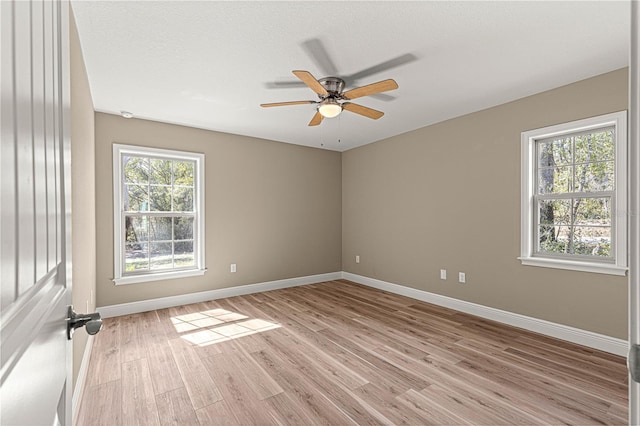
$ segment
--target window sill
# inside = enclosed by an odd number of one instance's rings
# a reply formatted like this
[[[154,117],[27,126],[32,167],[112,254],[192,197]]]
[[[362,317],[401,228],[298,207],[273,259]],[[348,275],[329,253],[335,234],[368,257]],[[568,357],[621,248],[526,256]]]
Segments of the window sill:
[[[113,279],[114,285],[123,285],[163,280],[183,278],[204,275],[207,269],[199,269],[179,271],[174,271],[163,273],[158,273],[142,275],[132,275]]]
[[[530,266],[553,268],[585,272],[607,274],[612,275],[625,276],[628,268],[613,264],[600,263],[594,262],[584,262],[565,260],[534,257],[519,257],[519,259],[523,265]]]

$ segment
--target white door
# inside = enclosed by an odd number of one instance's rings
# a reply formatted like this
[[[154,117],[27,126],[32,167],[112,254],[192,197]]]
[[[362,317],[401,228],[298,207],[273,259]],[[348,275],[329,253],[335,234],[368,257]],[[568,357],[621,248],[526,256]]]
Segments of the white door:
[[[68,30],[69,6],[66,1],[41,1],[1,0],[0,5],[1,93],[0,208],[1,212],[0,327],[0,425],[20,424],[37,425],[71,424],[71,350],[66,335],[67,306],[70,302],[70,214],[69,67]]]

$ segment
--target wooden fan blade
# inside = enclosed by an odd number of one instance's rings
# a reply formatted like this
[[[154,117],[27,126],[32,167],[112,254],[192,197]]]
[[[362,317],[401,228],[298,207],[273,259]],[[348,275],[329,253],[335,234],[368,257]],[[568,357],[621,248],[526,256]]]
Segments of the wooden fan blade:
[[[287,102],[283,102],[269,103],[260,104],[261,107],[272,107],[281,106],[296,105],[307,104],[311,104],[316,103],[313,101],[291,101]]]
[[[312,119],[309,123],[308,126],[315,126],[320,125],[324,117],[318,112],[316,112]]]
[[[297,77],[316,93],[320,95],[329,95],[328,91],[324,88],[312,74],[307,71],[301,70],[294,70],[293,73]]]
[[[384,114],[383,112],[370,108],[357,104],[346,102],[342,104],[342,108],[351,112],[373,119],[377,119],[381,118]]]
[[[343,93],[343,97],[347,99],[353,99],[383,92],[397,89],[398,87],[397,83],[392,79],[389,79],[357,88],[347,91]]]

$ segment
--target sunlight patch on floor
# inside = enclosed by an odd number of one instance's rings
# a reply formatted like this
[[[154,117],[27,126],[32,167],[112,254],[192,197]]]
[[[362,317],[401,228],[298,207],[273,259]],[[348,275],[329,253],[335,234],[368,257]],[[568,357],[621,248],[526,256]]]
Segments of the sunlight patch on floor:
[[[200,346],[205,346],[262,332],[269,330],[280,328],[280,325],[260,319],[252,319],[245,315],[223,309],[213,309],[196,313],[187,314],[171,317],[172,324],[178,333],[188,333],[181,336],[181,338],[193,344]]]

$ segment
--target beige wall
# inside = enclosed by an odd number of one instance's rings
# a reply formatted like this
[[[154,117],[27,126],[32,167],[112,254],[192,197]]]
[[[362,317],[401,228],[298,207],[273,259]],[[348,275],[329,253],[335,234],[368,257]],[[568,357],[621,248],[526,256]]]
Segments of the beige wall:
[[[341,271],[341,154],[335,152],[137,119],[126,119],[115,115],[96,113],[96,143],[97,305],[103,306],[282,279]],[[204,276],[117,286],[113,284],[113,261],[112,146],[113,142],[127,144],[176,149],[205,153],[206,244],[205,248],[207,272]],[[237,272],[232,274],[228,270],[231,263],[237,263]]]
[[[96,272],[95,189],[94,110],[88,80],[73,14],[70,15],[70,49],[71,131],[72,219],[72,302],[76,312],[95,312],[95,294]],[[74,388],[88,337],[84,328],[74,333],[73,344],[73,378]]]
[[[610,112],[627,109],[627,73],[624,69],[417,130],[343,153],[339,153],[239,136],[105,114],[96,113],[96,140],[97,306],[101,306],[342,270],[623,339],[627,338],[627,280],[623,277],[522,266],[518,260],[520,239],[520,135],[522,131]],[[114,142],[206,153],[206,265],[209,271],[202,277],[115,286],[113,281],[111,146]],[[456,283],[458,270],[467,273],[467,285]],[[440,268],[449,270],[446,282],[439,279]],[[229,273],[229,263],[238,263],[238,273]],[[362,256],[360,265],[354,262],[355,254]]]
[[[509,103],[430,126],[343,153],[343,270],[349,272],[603,334],[623,339],[627,339],[627,279],[622,277],[522,266],[518,260],[520,245],[520,135],[522,131],[626,109],[628,104],[627,70],[623,69]],[[467,284],[458,284],[458,271],[466,272]],[[445,282],[438,278],[441,267],[448,270],[448,278]],[[355,264],[355,255],[360,255],[361,263]]]

